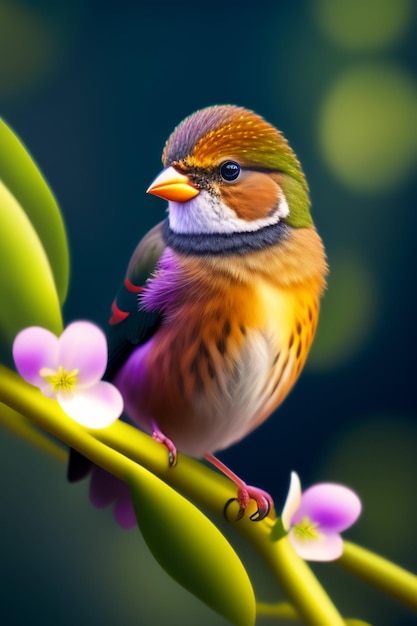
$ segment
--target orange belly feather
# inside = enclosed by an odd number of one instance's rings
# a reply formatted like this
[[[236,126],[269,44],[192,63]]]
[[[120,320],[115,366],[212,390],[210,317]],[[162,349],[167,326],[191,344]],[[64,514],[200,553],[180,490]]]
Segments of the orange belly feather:
[[[134,421],[150,432],[150,419],[155,419],[160,428],[182,452],[199,457],[225,448],[239,440],[265,420],[284,399],[298,378],[306,359],[317,325],[319,301],[324,285],[325,261],[307,266],[301,272],[301,279],[288,281],[288,272],[284,275],[276,262],[277,254],[264,257],[258,252],[258,271],[237,266],[248,258],[236,259],[233,276],[228,269],[231,259],[218,261],[216,267],[207,267],[207,261],[187,258],[179,259],[182,270],[176,274],[178,297],[152,341],[152,349],[143,348],[142,379],[126,402],[141,409]],[[293,241],[284,262],[296,274],[290,257],[298,252]],[[315,242],[321,241],[313,229],[309,229]],[[275,259],[275,263],[268,266],[267,259]]]

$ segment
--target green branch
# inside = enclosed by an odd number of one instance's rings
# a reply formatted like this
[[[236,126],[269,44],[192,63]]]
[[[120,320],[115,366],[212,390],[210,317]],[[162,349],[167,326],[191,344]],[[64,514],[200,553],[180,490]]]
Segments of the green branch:
[[[275,619],[280,619],[290,621],[299,621],[300,617],[294,607],[290,604],[285,602],[275,603],[271,604],[258,602],[257,605],[257,616],[267,617]]]
[[[0,402],[0,424],[18,436],[44,452],[62,462],[66,461],[68,457],[67,452],[63,446],[59,444],[50,437],[46,435],[21,414]]]
[[[236,496],[236,489],[231,481],[198,461],[179,454],[177,466],[169,468],[166,450],[145,433],[119,420],[109,427],[101,430],[88,430],[67,417],[55,400],[47,398],[36,388],[26,383],[15,373],[0,365],[0,413],[1,421],[14,420],[26,429],[23,435],[39,434],[32,424],[83,454],[93,462],[127,483],[129,477],[143,467],[185,495],[190,500],[222,517],[225,502]],[[297,615],[311,626],[342,626],[346,623],[342,618],[308,565],[296,554],[286,536],[276,532],[278,524],[273,511],[263,522],[254,523],[248,518],[252,511],[248,511],[248,516],[232,525],[256,547],[293,604],[294,609],[282,604],[293,616]],[[348,570],[417,610],[417,577],[379,557],[347,542],[345,553],[338,562]],[[262,604],[261,609],[263,614],[267,605]]]
[[[344,541],[344,553],[336,562],[346,570],[370,584],[380,589],[416,611],[417,609],[417,576],[394,564],[388,560],[350,542]]]

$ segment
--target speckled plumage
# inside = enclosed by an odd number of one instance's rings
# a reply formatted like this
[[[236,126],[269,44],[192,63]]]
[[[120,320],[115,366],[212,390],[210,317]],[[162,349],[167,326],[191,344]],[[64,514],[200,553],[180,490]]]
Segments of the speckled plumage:
[[[233,257],[215,256],[210,257],[181,255],[167,248],[161,257],[156,274],[148,283],[140,298],[141,306],[150,311],[160,311],[164,321],[151,340],[133,351],[115,379],[125,399],[127,413],[142,428],[151,432],[151,419],[155,419],[161,429],[182,452],[199,457],[226,447],[239,440],[269,416],[291,389],[302,369],[316,328],[320,296],[324,286],[325,265],[321,243],[314,229],[296,232],[287,240],[267,249]],[[304,254],[305,264],[299,264],[298,255]]]
[[[164,169],[147,191],[168,200],[168,218],[143,237],[133,254],[125,278],[114,301],[108,330],[109,360],[106,377],[118,386],[124,398],[126,413],[129,419],[167,445],[172,459],[176,449],[195,457],[205,456],[237,483],[241,516],[251,497],[258,503],[257,519],[263,519],[272,505],[272,498],[260,489],[249,487],[226,469],[211,454],[240,440],[270,416],[290,391],[303,368],[315,332],[327,269],[324,247],[311,219],[308,187],[301,166],[282,134],[257,114],[241,107],[222,105],[199,110],[179,124],[166,143],[162,157]]]
[[[269,416],[289,392],[302,370],[317,324],[320,298],[325,286],[326,263],[323,245],[311,221],[307,184],[298,161],[280,132],[253,112],[234,106],[216,106],[196,112],[177,127],[164,147],[163,164],[182,174],[198,195],[179,202],[158,192],[169,200],[168,221],[156,226],[140,243],[129,266],[127,277],[132,292],[137,284],[137,312],[128,311],[129,316],[156,316],[155,328],[146,338],[134,336],[115,370],[114,381],[123,394],[127,416],[142,428],[152,433],[154,422],[180,451],[198,458],[227,447],[242,438]],[[243,169],[238,179],[230,184],[221,178],[221,166],[229,158]],[[157,250],[154,271],[145,280],[138,268],[142,267],[150,248]],[[132,325],[132,320],[122,320],[123,307],[116,298],[115,310],[119,312],[109,334],[110,342],[115,326]]]

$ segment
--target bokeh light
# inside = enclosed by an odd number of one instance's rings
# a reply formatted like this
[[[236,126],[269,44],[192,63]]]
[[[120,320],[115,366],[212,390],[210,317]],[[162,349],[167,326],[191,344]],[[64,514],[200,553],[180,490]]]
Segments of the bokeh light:
[[[111,304],[137,240],[165,214],[165,204],[143,192],[161,166],[160,153],[173,126],[197,108],[227,101],[254,109],[282,129],[303,165],[312,193],[315,223],[326,245],[330,265],[329,286],[323,300],[317,335],[302,376],[275,416],[238,444],[220,453],[222,458],[240,477],[271,492],[278,503],[285,499],[290,469],[298,470],[305,485],[336,479],[359,491],[365,512],[347,536],[417,572],[415,470],[416,366],[412,348],[417,342],[415,272],[417,80],[416,64],[417,6],[413,0],[306,0],[295,3],[225,3],[220,7],[201,2],[183,10],[168,0],[146,3],[75,0],[0,0],[0,114],[21,138],[43,171],[62,209],[71,247],[71,285],[64,311],[66,323],[82,318],[106,325]],[[66,483],[65,467],[1,429],[2,561],[0,624],[39,625],[58,623],[63,626],[166,624],[223,626],[226,622],[173,582],[153,559],[138,531],[120,532],[108,510],[95,510],[89,505],[87,480],[75,485]],[[338,565],[323,564],[318,576],[343,614],[384,626],[412,626],[416,615],[404,616],[398,603],[345,574],[338,589],[331,587]],[[247,560],[260,600],[279,601],[283,592],[260,573],[259,560],[239,546],[239,553]]]
[[[348,0],[314,0],[314,10],[318,23],[323,30],[333,41],[346,48],[360,50],[379,50],[393,43],[402,37],[406,31],[414,8],[412,0]]]
[[[63,10],[45,12],[29,4],[8,0],[3,0],[0,4],[0,98],[12,98],[26,93],[35,88],[39,88],[43,81],[52,74],[59,66],[64,54],[72,21],[62,14]],[[60,7],[66,12],[66,3]]]
[[[320,144],[324,159],[335,176],[353,189],[364,192],[383,192],[404,182],[410,174],[415,172],[417,161],[417,87],[415,81],[402,69],[390,65],[370,64],[352,69],[341,75],[329,91],[323,102],[318,127]]]
[[[381,412],[369,415],[356,416],[352,425],[341,429],[335,437],[319,470],[321,476],[331,476],[333,480],[346,483],[358,491],[363,503],[363,513],[357,525],[357,540],[364,545],[368,545],[392,558],[411,561],[417,554],[417,545],[414,540],[417,523],[417,509],[415,505],[415,455],[417,444],[417,425],[411,416]]]
[[[378,295],[376,285],[370,269],[356,256],[344,256],[340,255],[331,259],[331,267],[328,282],[328,288],[322,302],[319,325],[313,345],[307,363],[308,368],[319,369],[334,368],[345,362],[366,346],[366,341],[375,325]]]

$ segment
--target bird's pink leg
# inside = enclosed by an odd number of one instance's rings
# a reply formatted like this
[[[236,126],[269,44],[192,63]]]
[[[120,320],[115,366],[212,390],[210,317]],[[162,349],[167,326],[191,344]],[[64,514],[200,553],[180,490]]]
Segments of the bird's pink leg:
[[[267,516],[274,505],[272,497],[265,491],[255,487],[248,485],[218,459],[210,454],[206,454],[205,459],[207,460],[235,483],[238,489],[237,499],[239,506],[238,520],[242,518],[249,502],[252,498],[256,503],[257,507],[257,511],[250,516],[251,521],[261,521]],[[226,504],[225,511],[228,506]]]
[[[163,444],[168,450],[168,456],[170,468],[171,467],[175,466],[177,462],[177,451],[176,447],[172,441],[167,437],[164,434],[159,428],[155,420],[151,419],[152,434],[152,438],[159,443]]]

